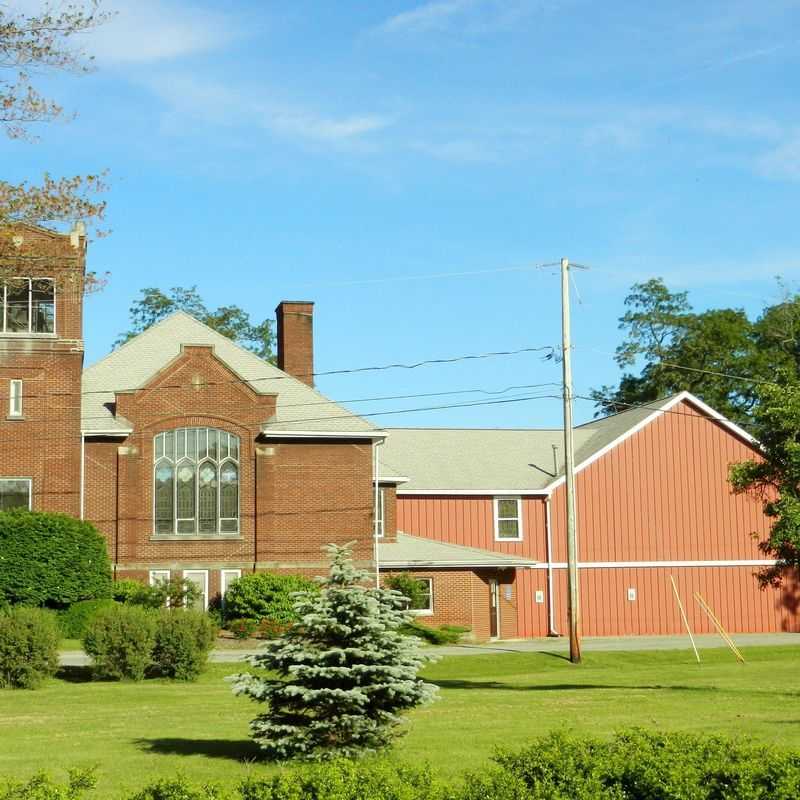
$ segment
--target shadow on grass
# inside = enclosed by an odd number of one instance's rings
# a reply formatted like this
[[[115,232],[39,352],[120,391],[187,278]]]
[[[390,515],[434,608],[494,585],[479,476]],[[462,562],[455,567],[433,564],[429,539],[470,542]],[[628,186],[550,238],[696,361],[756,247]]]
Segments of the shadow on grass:
[[[196,755],[212,758],[226,759],[241,762],[251,762],[263,759],[263,753],[253,741],[249,740],[166,738],[165,738],[137,739],[134,743],[141,749],[151,754],[191,756]]]
[[[71,683],[86,683],[92,681],[92,674],[91,667],[87,666],[60,666],[55,676],[57,679]]]
[[[444,689],[468,689],[541,692],[554,691],[579,690],[621,690],[626,691],[637,690],[705,692],[707,693],[719,691],[717,687],[709,686],[661,685],[624,685],[602,684],[573,684],[569,683],[526,685],[510,684],[498,682],[443,679],[439,680],[431,679],[430,682]]]

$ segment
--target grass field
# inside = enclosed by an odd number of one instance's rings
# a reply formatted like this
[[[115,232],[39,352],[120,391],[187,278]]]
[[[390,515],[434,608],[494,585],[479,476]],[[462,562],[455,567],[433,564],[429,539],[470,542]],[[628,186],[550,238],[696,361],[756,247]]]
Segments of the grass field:
[[[686,652],[588,653],[582,666],[573,666],[560,655],[540,653],[448,657],[427,669],[426,678],[441,685],[441,700],[412,714],[408,734],[395,749],[398,757],[413,762],[428,761],[443,777],[485,764],[495,746],[519,746],[532,737],[559,727],[602,735],[628,725],[748,735],[800,749],[800,647],[753,648],[745,652],[748,664],[738,665],[727,650],[705,650],[701,667]],[[237,665],[215,663],[196,685],[151,681],[139,684],[86,682],[85,671],[78,670],[34,692],[0,690],[0,776],[26,777],[43,768],[61,776],[67,766],[98,765],[102,797],[114,797],[158,777],[180,772],[196,780],[233,784],[249,770],[260,772],[274,768],[252,762],[259,755],[248,739],[247,724],[258,708],[246,699],[233,697],[223,677],[237,671]]]

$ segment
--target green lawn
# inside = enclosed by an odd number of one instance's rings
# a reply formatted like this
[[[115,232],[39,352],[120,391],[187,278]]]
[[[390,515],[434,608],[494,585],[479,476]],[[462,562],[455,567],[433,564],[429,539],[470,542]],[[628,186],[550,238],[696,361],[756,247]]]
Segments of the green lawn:
[[[659,728],[746,734],[800,748],[800,648],[782,647],[745,650],[748,664],[738,665],[727,650],[703,650],[701,667],[682,651],[586,654],[584,664],[577,668],[556,654],[511,654],[449,657],[428,668],[426,677],[442,686],[440,701],[411,715],[409,732],[396,749],[399,757],[413,762],[428,761],[443,776],[484,764],[495,745],[518,746],[531,737],[558,727],[604,735],[622,726],[635,725]],[[35,692],[0,690],[0,775],[24,777],[44,767],[58,775],[68,766],[97,764],[103,790],[98,796],[113,797],[157,777],[182,772],[193,779],[233,783],[249,770],[262,771],[271,767],[251,763],[258,755],[247,737],[247,723],[257,709],[250,701],[232,696],[223,677],[236,671],[238,665],[216,664],[195,685],[150,681],[139,684],[88,683],[80,670]]]

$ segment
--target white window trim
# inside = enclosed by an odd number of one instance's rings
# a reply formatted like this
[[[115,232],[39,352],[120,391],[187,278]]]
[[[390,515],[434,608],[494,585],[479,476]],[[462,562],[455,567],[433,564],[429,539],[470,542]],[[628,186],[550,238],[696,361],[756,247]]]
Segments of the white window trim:
[[[523,506],[521,497],[509,496],[496,496],[493,500],[494,534],[494,540],[497,542],[518,542],[523,540]],[[518,537],[501,537],[499,534],[499,500],[507,501],[512,500],[516,502],[517,507]],[[503,517],[503,521],[512,517]]]
[[[32,510],[32,478],[24,477],[5,476],[0,479],[0,483],[8,481],[22,481],[27,482],[28,486],[28,511]]]
[[[429,607],[428,609],[411,609],[411,612],[416,616],[432,616],[434,613],[434,606],[433,578],[429,577],[421,577],[413,575],[413,579],[420,581],[424,581],[428,583]]]
[[[149,586],[155,586],[159,582],[166,582],[170,580],[171,574],[170,570],[160,569],[149,571]]]
[[[22,379],[11,379],[9,382],[9,405],[8,414],[9,418],[23,418],[23,383]]]
[[[19,280],[26,280],[28,284],[28,331],[7,331],[7,281],[3,281],[0,290],[2,297],[2,313],[0,317],[0,335],[7,336],[18,336],[53,337],[57,336],[57,296],[55,278],[48,276],[34,276],[30,277],[20,277]],[[53,286],[53,332],[32,332],[32,312],[33,308],[32,297],[32,289],[34,281],[49,281]]]
[[[220,601],[223,608],[224,608],[224,596],[231,583],[236,580],[242,577],[242,569],[222,569],[220,572]],[[233,576],[231,577],[226,580],[226,576]]]
[[[203,611],[208,610],[209,598],[208,594],[209,590],[209,570],[203,570],[194,569],[190,570],[184,570],[181,577],[185,580],[189,580],[188,575],[193,574],[202,575],[204,584],[203,589]]]

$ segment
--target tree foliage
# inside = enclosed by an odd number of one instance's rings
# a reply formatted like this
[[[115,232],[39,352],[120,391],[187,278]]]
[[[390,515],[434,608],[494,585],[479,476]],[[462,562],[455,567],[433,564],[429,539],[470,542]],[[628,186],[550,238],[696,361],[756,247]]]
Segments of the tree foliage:
[[[626,337],[617,348],[615,360],[624,373],[617,386],[604,386],[591,393],[602,413],[614,413],[684,390],[690,391],[732,420],[744,425],[751,425],[758,398],[758,381],[770,380],[780,368],[800,377],[800,295],[792,294],[784,287],[782,301],[765,308],[758,318],[752,321],[742,309],[725,308],[694,312],[686,292],[672,292],[659,277],[634,285],[625,301],[626,311],[618,322]]]
[[[249,659],[254,666],[268,670],[272,676],[246,674],[235,676],[234,692],[267,704],[268,708],[251,723],[251,734],[268,756],[278,759],[324,760],[338,755],[349,757],[386,748],[397,734],[402,712],[433,699],[436,688],[423,682],[416,673],[429,658],[422,654],[414,640],[401,634],[398,629],[410,619],[405,598],[395,591],[366,587],[367,573],[354,568],[348,547],[329,546],[333,564],[320,592],[299,593],[294,604],[299,621],[280,638],[267,643],[262,653]]]
[[[258,623],[266,619],[278,626],[287,627],[298,620],[295,612],[294,595],[298,592],[313,592],[318,590],[318,584],[308,579],[298,575],[264,572],[245,575],[237,579],[224,594],[225,620],[252,620]]]
[[[131,328],[119,336],[114,346],[120,346],[175,311],[182,310],[264,359],[274,361],[274,338],[273,321],[267,318],[260,323],[252,322],[248,313],[237,306],[221,306],[211,311],[204,303],[195,286],[190,287],[174,287],[166,292],[154,287],[145,288],[140,291],[141,297],[132,303],[129,313]]]
[[[759,574],[762,585],[779,585],[789,570],[800,576],[800,383],[783,373],[777,377],[776,383],[759,384],[756,391],[757,401],[754,413],[754,420],[761,447],[761,456],[732,466],[730,470],[730,481],[735,491],[752,493],[761,499],[765,515],[773,520],[768,538],[758,544],[762,552],[778,562],[775,566],[765,567]]]
[[[58,513],[35,512],[22,509],[13,509],[0,512],[0,596],[10,603],[59,608],[82,600],[110,597],[111,583],[111,570],[104,537],[89,523]]]
[[[15,10],[0,2],[0,126],[11,139],[35,140],[32,129],[44,123],[67,118],[63,108],[53,99],[44,97],[34,85],[33,79],[49,72],[69,72],[80,75],[93,70],[92,60],[75,44],[81,36],[109,19],[110,15],[100,10],[100,0],[87,0],[67,4],[43,2],[39,12]],[[40,182],[25,181],[16,183],[0,180],[0,269],[12,272],[15,266],[14,225],[22,223],[53,228],[80,220],[94,227],[104,218],[106,203],[97,196],[106,190],[105,172],[67,177],[54,177],[46,173]],[[86,287],[95,289],[100,282],[91,274]]]

